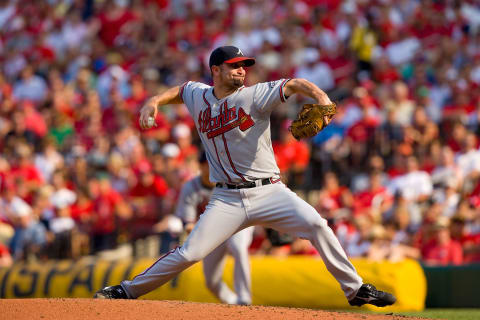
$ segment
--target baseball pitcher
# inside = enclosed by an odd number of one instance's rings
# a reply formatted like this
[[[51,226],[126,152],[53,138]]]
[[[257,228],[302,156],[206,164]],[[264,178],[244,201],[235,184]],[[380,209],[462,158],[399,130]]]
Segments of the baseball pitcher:
[[[302,79],[284,79],[258,84],[248,87],[244,87],[245,68],[254,65],[256,59],[244,56],[240,49],[232,46],[218,47],[211,53],[209,63],[214,86],[190,81],[151,98],[140,111],[140,124],[143,129],[155,125],[149,120],[157,115],[159,106],[184,103],[193,117],[207,156],[210,170],[210,179],[215,185],[209,203],[184,244],[160,258],[150,267],[130,281],[126,280],[115,286],[103,288],[95,294],[95,298],[122,299],[135,299],[166,283],[184,269],[201,260],[235,233],[253,225],[260,225],[310,240],[320,254],[330,273],[336,278],[350,305],[359,306],[367,303],[379,306],[392,305],[396,300],[392,294],[380,291],[370,284],[364,284],[327,223],[314,208],[286,187],[280,180],[270,138],[270,115],[273,109],[294,94],[302,94],[315,100],[318,104],[306,107],[299,115],[297,124],[291,128],[293,135],[299,138],[316,132],[328,124],[332,116],[330,112],[334,105],[325,92],[309,81]],[[326,112],[320,111],[326,106]]]

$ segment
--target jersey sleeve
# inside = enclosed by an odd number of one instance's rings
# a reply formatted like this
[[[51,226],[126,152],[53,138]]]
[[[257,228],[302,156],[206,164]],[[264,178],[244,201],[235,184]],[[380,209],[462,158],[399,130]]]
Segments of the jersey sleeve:
[[[186,183],[181,190],[177,203],[175,214],[178,217],[185,223],[195,223],[197,219],[197,213],[195,199],[193,189],[190,183]]]
[[[184,103],[191,114],[193,114],[193,110],[195,97],[200,97],[203,92],[204,88],[208,88],[210,87],[200,82],[188,81],[181,85],[180,88],[179,94]]]
[[[263,112],[272,112],[273,108],[281,103],[285,102],[287,98],[284,94],[283,90],[284,86],[290,79],[280,79],[280,80],[261,83],[258,83],[255,87],[254,95],[253,100],[254,104],[258,111]]]

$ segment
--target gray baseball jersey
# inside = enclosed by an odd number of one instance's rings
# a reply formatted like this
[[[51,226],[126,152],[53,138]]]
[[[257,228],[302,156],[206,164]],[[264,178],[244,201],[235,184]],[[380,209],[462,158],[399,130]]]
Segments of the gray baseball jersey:
[[[236,183],[272,177],[281,173],[276,163],[271,142],[270,127],[270,115],[273,108],[286,100],[282,89],[288,79],[281,80],[264,83],[260,83],[250,87],[241,87],[228,96],[218,100],[213,93],[213,87],[197,82],[187,82],[180,88],[180,95],[194,119],[202,141],[205,147],[210,168],[210,181],[215,182],[223,182]]]

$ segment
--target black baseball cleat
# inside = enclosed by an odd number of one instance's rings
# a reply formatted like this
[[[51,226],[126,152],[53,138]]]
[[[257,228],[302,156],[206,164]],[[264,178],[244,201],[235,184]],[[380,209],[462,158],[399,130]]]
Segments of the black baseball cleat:
[[[104,288],[100,290],[95,293],[94,298],[99,299],[128,299],[128,297],[125,291],[122,287],[121,285],[117,285],[113,286],[109,286]]]
[[[349,300],[349,304],[352,306],[361,306],[365,304],[370,304],[374,305],[378,307],[383,307],[391,305],[396,302],[396,298],[392,294],[378,290],[373,285],[369,284],[363,284],[353,299]]]

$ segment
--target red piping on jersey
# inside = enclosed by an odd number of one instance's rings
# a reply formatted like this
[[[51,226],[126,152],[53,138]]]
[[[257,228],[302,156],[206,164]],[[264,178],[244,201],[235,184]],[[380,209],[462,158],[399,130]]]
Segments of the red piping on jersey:
[[[214,137],[211,139],[214,146],[217,157],[217,159],[219,163],[222,170],[227,177],[229,182],[233,182],[232,181],[225,169],[224,169],[222,164],[220,160],[217,148],[215,141],[215,139]],[[208,89],[206,89],[205,91],[204,89],[203,96],[204,101],[210,109],[211,106],[207,100],[205,95]]]
[[[241,173],[238,172],[232,160],[229,152],[227,142],[224,133],[222,133],[222,137],[224,144],[224,146],[228,159],[233,170],[242,180],[242,181],[246,181],[246,180]],[[225,102],[225,109],[228,109],[227,99]]]
[[[215,141],[215,138],[210,139],[212,140],[216,153],[218,161],[223,171],[227,177],[229,182],[233,182],[232,181],[228,174],[223,167],[220,160],[217,148]]]
[[[173,253],[177,248],[181,248],[182,247],[179,247],[175,248],[170,251],[162,256],[156,261],[148,268],[146,270],[134,277],[132,281],[136,279],[136,278],[145,274],[150,270],[160,261],[165,258],[169,255]]]
[[[205,96],[207,91],[209,90],[207,89],[205,89],[203,93],[203,97],[204,101],[210,109],[210,107],[211,107],[209,103],[206,98],[206,96]]]
[[[229,161],[233,170],[242,180],[242,181],[246,182],[246,180],[241,173],[237,171],[231,158],[228,148],[227,142],[224,134],[222,134],[222,138],[224,143],[225,150]]]
[[[281,84],[279,88],[279,93],[281,101],[284,102],[286,101],[284,97],[283,90],[283,88],[284,84],[290,79],[285,79]]]

